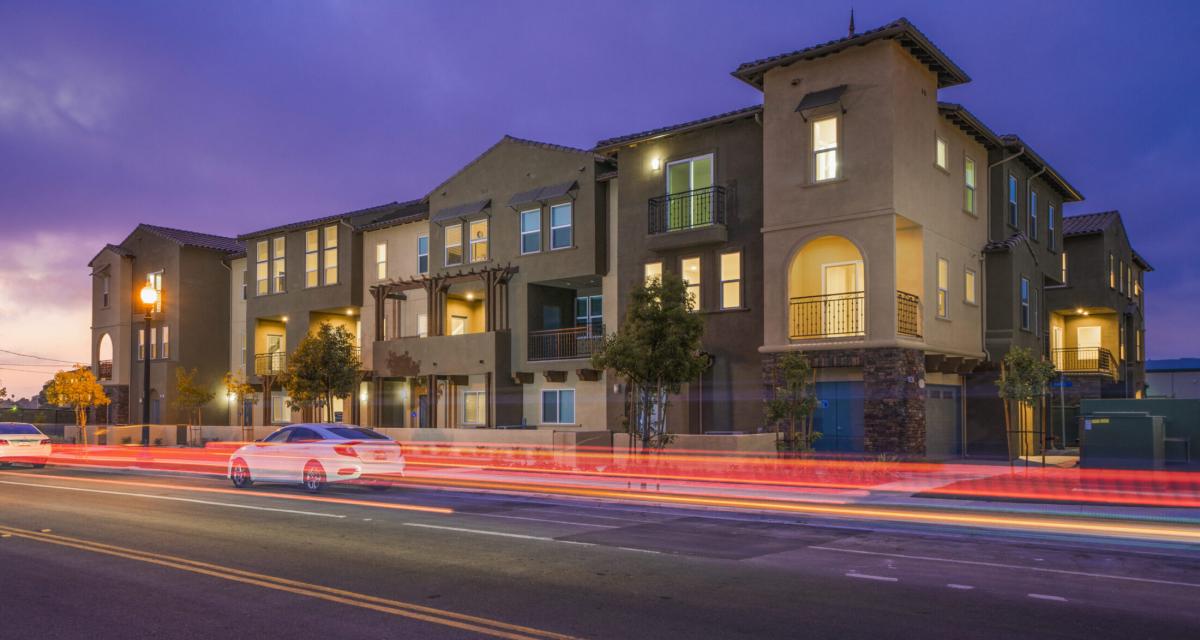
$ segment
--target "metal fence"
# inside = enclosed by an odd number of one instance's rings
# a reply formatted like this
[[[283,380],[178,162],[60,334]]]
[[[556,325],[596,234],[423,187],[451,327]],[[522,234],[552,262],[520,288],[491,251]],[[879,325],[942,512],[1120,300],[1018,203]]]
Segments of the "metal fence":
[[[725,224],[725,187],[713,186],[651,198],[649,202],[649,211],[648,230],[649,234],[655,234],[688,229],[714,224]]]
[[[562,329],[530,331],[528,342],[528,361],[563,359],[588,358],[601,346],[604,335],[604,326],[600,324],[590,324],[585,326]]]
[[[864,335],[865,326],[864,305],[864,291],[846,293],[798,297],[789,300],[789,336],[794,339],[831,337],[847,337]]]

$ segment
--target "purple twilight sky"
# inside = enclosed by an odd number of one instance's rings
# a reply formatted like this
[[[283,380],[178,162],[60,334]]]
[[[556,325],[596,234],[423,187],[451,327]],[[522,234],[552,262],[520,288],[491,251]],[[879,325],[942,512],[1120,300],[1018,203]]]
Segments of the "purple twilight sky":
[[[106,242],[118,242],[140,221],[231,235],[271,225],[419,196],[505,133],[586,148],[599,139],[758,103],[758,92],[727,75],[740,63],[845,35],[850,2],[351,2],[72,2],[0,0],[0,349],[69,361],[89,359],[89,284],[86,263]],[[1200,92],[1200,4],[1149,2],[892,2],[854,0],[860,31],[906,15],[975,79],[942,95],[965,104],[999,133],[1018,132],[1088,197],[1066,213],[1120,209],[1136,246],[1158,270],[1147,276],[1149,357],[1200,356],[1195,334],[1200,308],[1200,217],[1192,207],[1200,200],[1198,111]],[[0,352],[0,386],[17,395],[35,394],[55,364]]]

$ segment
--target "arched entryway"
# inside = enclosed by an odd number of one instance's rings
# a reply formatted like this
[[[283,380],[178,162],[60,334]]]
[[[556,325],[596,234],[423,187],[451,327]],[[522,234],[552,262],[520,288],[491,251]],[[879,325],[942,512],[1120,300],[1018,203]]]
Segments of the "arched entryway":
[[[865,268],[862,254],[855,244],[842,236],[826,235],[809,240],[793,256],[788,267],[788,337],[793,340],[865,336]]]
[[[97,348],[97,369],[96,374],[99,381],[113,380],[113,343],[109,333],[105,333],[100,336]]]

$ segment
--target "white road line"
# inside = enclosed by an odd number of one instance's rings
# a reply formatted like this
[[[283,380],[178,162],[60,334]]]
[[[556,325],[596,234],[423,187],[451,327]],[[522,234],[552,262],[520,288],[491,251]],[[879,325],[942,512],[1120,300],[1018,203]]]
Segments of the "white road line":
[[[437,525],[406,522],[402,525],[415,527],[479,534],[530,540],[558,542],[554,538],[541,536],[535,536],[503,532]]]
[[[1067,599],[1059,596],[1043,594],[1032,593],[1028,593],[1027,596],[1031,598],[1036,599],[1060,602],[1067,602]]]
[[[41,488],[114,495],[172,501],[264,511],[333,518],[344,518],[347,516],[327,513],[237,504],[189,498],[166,496],[75,487],[6,481],[0,480],[0,484],[36,487]]]
[[[999,568],[1022,570],[1037,572],[1126,581],[1143,583],[1200,588],[1200,583],[1190,583],[1186,582],[1086,572],[988,562],[963,560],[860,550],[817,546],[810,546],[809,549],[845,553],[891,557],[907,559]]]
[[[620,528],[613,525],[605,525],[590,523],[575,522],[520,516],[497,514],[475,513],[461,513],[458,515],[466,515],[484,517],[513,519],[551,523],[558,524],[604,528]]]
[[[643,553],[656,554],[661,554],[662,552],[656,550],[637,548],[621,546],[616,548],[623,550]]]
[[[946,586],[952,589],[963,590],[971,590],[976,588],[970,585],[957,584],[953,583],[948,583]]]
[[[851,571],[845,574],[847,577],[889,582],[898,582],[898,578],[886,576],[882,576],[867,574],[863,574]]]

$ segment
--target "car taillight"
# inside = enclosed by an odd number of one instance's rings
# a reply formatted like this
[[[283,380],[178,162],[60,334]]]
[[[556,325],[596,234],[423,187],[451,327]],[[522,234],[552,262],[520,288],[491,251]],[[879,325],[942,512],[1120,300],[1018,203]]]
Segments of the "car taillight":
[[[7,440],[1,439],[0,440],[0,446],[6,446],[10,443]]]
[[[47,438],[46,439],[42,439],[39,443],[41,445],[49,445],[51,444],[51,440]]]
[[[358,443],[352,443],[345,445],[338,445],[334,446],[334,450],[337,454],[349,457],[358,457],[358,454],[355,450],[352,445]]]

